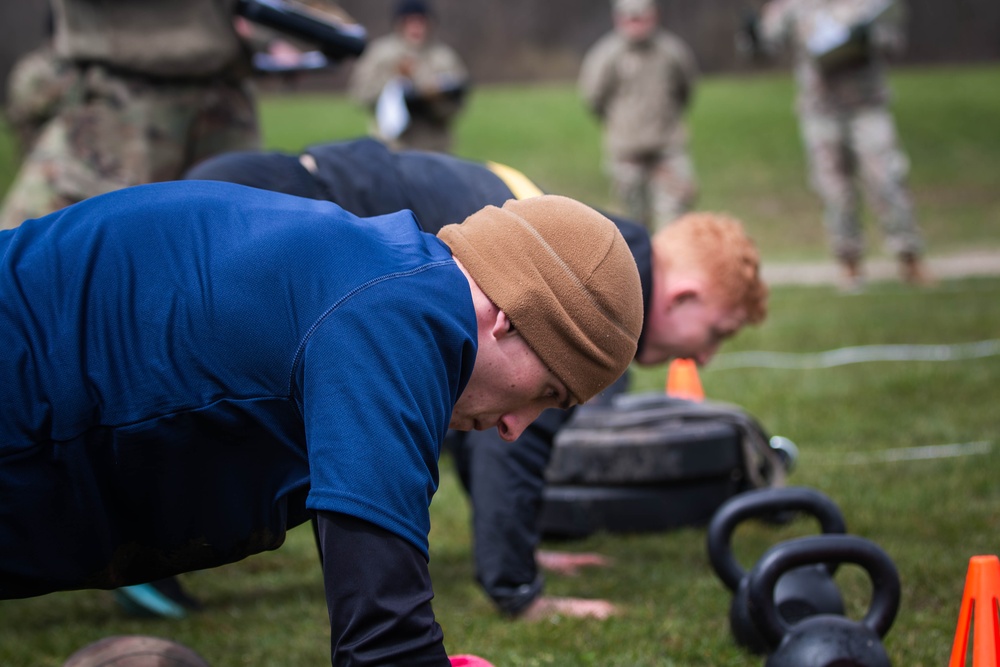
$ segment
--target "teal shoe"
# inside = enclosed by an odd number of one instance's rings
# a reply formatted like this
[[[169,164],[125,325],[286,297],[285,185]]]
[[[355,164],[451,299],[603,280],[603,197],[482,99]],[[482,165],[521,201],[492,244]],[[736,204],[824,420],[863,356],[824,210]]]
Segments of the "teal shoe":
[[[184,607],[167,597],[149,583],[124,587],[114,590],[115,601],[130,615],[146,617],[157,617],[175,619],[180,619],[186,617],[187,613]]]

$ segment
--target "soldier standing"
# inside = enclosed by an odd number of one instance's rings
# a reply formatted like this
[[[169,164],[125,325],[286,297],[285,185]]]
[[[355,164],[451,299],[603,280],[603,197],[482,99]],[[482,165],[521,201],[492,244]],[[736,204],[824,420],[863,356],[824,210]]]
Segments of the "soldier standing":
[[[431,36],[431,9],[424,0],[403,0],[397,4],[394,14],[394,32],[373,41],[356,63],[350,82],[350,92],[357,101],[375,112],[379,104],[396,104],[404,119],[390,124],[376,121],[375,136],[394,147],[449,152],[452,144],[452,126],[463,105],[468,83],[468,74],[462,61],[453,49]]]
[[[697,192],[693,166],[687,151],[687,134],[682,117],[690,102],[697,73],[694,57],[681,39],[658,26],[658,13],[654,0],[614,0],[612,13],[615,29],[600,39],[587,53],[581,67],[579,86],[582,97],[603,124],[606,159],[615,192],[630,217],[642,221],[652,234],[678,217],[693,205]]]
[[[81,200],[130,185],[174,179],[202,158],[224,151],[257,148],[259,141],[255,106],[249,82],[249,55],[234,27],[235,0],[160,0],[137,3],[95,3],[82,0],[52,0],[55,20],[54,48],[57,56],[73,69],[73,83],[62,97],[56,116],[44,127],[10,189],[0,213],[0,229],[14,228],[26,219],[38,217]]]
[[[761,10],[760,33],[765,49],[773,50],[790,43],[794,51],[795,73],[799,89],[797,105],[801,131],[810,166],[812,185],[823,201],[825,223],[833,254],[842,267],[842,288],[854,292],[863,286],[862,260],[864,252],[857,181],[861,181],[883,229],[887,250],[899,258],[901,279],[914,285],[931,282],[922,261],[923,243],[914,218],[910,196],[905,184],[909,166],[906,154],[899,148],[893,117],[888,107],[889,93],[886,78],[885,56],[901,52],[905,44],[903,0],[771,0]]]

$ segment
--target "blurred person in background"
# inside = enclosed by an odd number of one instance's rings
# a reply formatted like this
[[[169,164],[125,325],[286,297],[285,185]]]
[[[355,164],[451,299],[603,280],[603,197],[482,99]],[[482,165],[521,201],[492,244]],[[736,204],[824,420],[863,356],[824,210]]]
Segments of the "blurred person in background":
[[[132,185],[177,179],[190,167],[209,156],[228,151],[259,147],[259,130],[253,89],[251,57],[254,49],[273,48],[286,56],[291,45],[266,33],[255,35],[253,25],[237,14],[252,4],[235,0],[150,0],[140,3],[52,0],[53,26],[52,51],[29,61],[30,68],[14,81],[25,93],[14,95],[14,118],[24,119],[28,153],[0,208],[0,229],[14,228],[25,220],[41,216],[87,198]],[[330,21],[339,26],[342,13],[331,3]],[[335,58],[342,55],[335,44],[330,53]]]
[[[887,57],[901,53],[906,44],[904,0],[772,0],[762,5],[757,32],[764,50],[773,53],[789,45],[793,51],[794,69],[798,87],[797,109],[813,187],[823,202],[825,225],[833,255],[841,266],[841,290],[851,292],[862,289],[864,245],[859,187],[863,187],[884,232],[886,249],[898,258],[901,279],[911,284],[924,285],[932,282],[922,260],[924,249],[906,183],[910,163],[899,145],[894,120],[889,108],[890,94],[887,79]]]
[[[697,76],[697,65],[688,47],[675,35],[659,27],[659,14],[654,0],[613,0],[614,30],[600,39],[585,55],[579,77],[580,92],[589,109],[599,118],[603,127],[606,167],[612,180],[614,192],[629,216],[642,222],[652,234],[674,220],[693,205],[698,193],[694,170],[688,151],[683,115],[690,105]]]
[[[0,215],[0,228],[8,229],[83,199],[131,185],[174,179],[202,158],[229,150],[252,148],[259,144],[256,110],[249,80],[249,55],[234,26],[235,0],[157,0],[138,3],[96,3],[83,0],[53,0],[55,55],[73,70],[74,83],[66,91],[53,118],[44,126],[7,194]]]
[[[433,37],[433,16],[430,6],[422,0],[401,0],[396,6],[393,17],[394,31],[372,42],[355,64],[349,86],[352,96],[373,113],[373,135],[396,148],[411,148],[450,153],[453,141],[453,124],[463,107],[468,86],[468,74],[465,66],[455,50]]]

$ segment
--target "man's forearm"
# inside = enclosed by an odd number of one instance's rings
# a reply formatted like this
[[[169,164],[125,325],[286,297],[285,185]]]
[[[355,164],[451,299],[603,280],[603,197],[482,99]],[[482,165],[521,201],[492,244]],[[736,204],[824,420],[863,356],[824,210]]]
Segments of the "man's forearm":
[[[448,667],[450,663],[444,650],[442,630],[435,620],[431,605],[433,594],[426,559],[413,545],[392,533],[365,521],[344,514],[320,512],[318,518],[318,534],[322,552],[325,588],[331,626],[332,665],[356,667],[395,664],[422,667]]]

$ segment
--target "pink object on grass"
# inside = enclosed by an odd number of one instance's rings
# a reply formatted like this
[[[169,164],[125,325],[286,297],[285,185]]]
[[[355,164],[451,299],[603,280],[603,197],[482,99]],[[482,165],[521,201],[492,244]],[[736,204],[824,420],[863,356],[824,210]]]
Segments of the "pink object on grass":
[[[473,655],[458,655],[456,656],[449,656],[452,667],[494,667],[491,663],[484,659]]]

